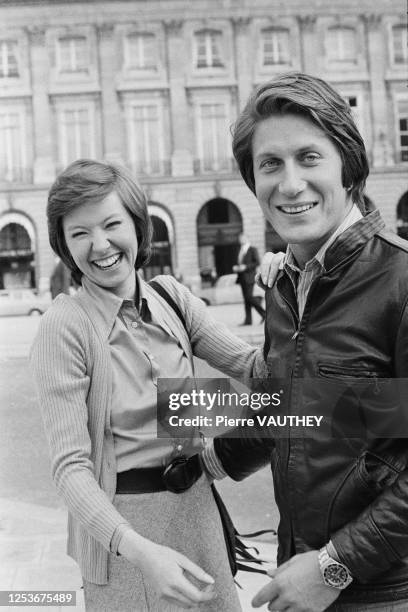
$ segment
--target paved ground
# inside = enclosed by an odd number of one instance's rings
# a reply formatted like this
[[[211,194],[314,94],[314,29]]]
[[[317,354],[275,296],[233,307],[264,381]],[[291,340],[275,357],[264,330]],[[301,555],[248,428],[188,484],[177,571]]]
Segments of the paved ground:
[[[17,357],[26,357],[40,321],[40,317],[32,316],[34,317],[0,317],[0,359],[5,359],[12,356]],[[253,316],[254,324],[250,326],[239,326],[244,318],[244,308],[242,304],[232,304],[221,306],[208,306],[208,312],[218,320],[229,326],[234,332],[243,337],[253,344],[261,345],[263,340],[263,325],[260,324],[260,316],[254,312]]]
[[[77,590],[77,611],[84,610],[78,568],[65,554],[65,535],[66,511],[57,496],[49,477],[49,466],[44,435],[32,383],[27,366],[27,354],[40,319],[25,317],[0,318],[0,359],[1,363],[0,386],[0,510],[0,590]],[[277,525],[277,511],[273,500],[270,473],[267,467],[243,483],[222,482],[219,487],[239,531],[246,532]],[[243,316],[242,304],[222,307],[209,307],[211,313],[253,343],[262,344],[263,328],[258,323],[249,327],[237,327]],[[239,591],[244,612],[251,610],[250,599],[266,579],[250,574],[240,574],[237,579],[245,589]],[[263,555],[274,561],[276,553],[275,538],[268,536],[256,543]],[[197,372],[203,377],[217,374],[200,361]],[[48,611],[64,608],[47,607]],[[31,609],[45,609],[40,606]]]

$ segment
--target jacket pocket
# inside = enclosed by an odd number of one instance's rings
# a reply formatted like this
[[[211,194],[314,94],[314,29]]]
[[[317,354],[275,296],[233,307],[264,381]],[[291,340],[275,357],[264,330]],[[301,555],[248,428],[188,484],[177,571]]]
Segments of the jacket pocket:
[[[375,487],[373,487],[364,465],[365,458],[365,454],[358,458],[350,468],[341,482],[334,495],[330,504],[327,523],[327,532],[328,538],[336,531],[354,519],[377,497],[378,493]]]
[[[399,469],[375,454],[366,450],[350,468],[334,495],[329,508],[327,527],[327,538],[335,531],[354,519],[368,506],[375,500],[384,488],[393,484],[402,470]]]
[[[389,372],[383,371],[372,370],[363,364],[347,365],[340,365],[332,363],[318,363],[318,371],[319,375],[325,378],[336,379],[349,379],[347,378],[370,379],[386,378],[389,376]]]
[[[408,438],[408,418],[402,391],[398,383],[397,379],[390,377],[390,373],[380,367],[375,368],[360,361],[355,363],[338,364],[334,363],[317,363],[318,378],[313,381],[317,383],[320,395],[324,399],[327,410],[332,417],[333,428],[336,436],[347,438],[357,438],[371,441],[377,438]],[[364,448],[368,448],[371,444],[366,444]]]
[[[384,488],[392,485],[396,480],[404,468],[396,465],[392,462],[370,451],[364,453],[361,464],[361,475],[369,487],[376,491],[379,495]]]

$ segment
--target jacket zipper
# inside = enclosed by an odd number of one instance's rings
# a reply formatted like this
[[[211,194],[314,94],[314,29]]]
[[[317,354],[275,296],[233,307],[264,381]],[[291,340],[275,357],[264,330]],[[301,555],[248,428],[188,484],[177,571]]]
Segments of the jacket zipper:
[[[286,297],[281,293],[281,295],[283,299],[288,306],[291,312],[292,316],[296,329],[294,333],[291,338],[291,340],[295,340],[297,337],[299,333],[300,327],[300,320],[298,315],[292,305]]]
[[[283,299],[288,305],[291,311],[296,328],[294,333],[291,338],[291,340],[295,340],[296,344],[295,357],[295,362],[294,367],[291,372],[291,379],[290,392],[292,398],[293,386],[293,379],[298,378],[297,373],[301,349],[298,345],[298,338],[304,317],[303,315],[301,320],[298,314],[283,294],[281,294]],[[290,428],[287,440],[288,449],[287,450],[286,473],[286,479],[288,476],[289,462],[291,454],[291,449],[292,445],[290,435]],[[319,278],[317,278],[312,284],[309,290],[306,301],[304,313],[313,291],[319,282]],[[291,518],[290,522],[291,538],[295,543],[294,526]],[[289,502],[290,507],[293,505]],[[304,324],[308,321],[306,320]]]

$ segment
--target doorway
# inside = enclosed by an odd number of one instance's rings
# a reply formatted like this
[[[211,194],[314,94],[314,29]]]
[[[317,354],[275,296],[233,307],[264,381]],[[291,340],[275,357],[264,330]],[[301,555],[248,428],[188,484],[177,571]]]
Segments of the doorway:
[[[200,275],[204,286],[211,284],[220,276],[232,272],[232,267],[236,262],[240,246],[238,239],[243,227],[241,212],[234,203],[224,198],[218,197],[207,202],[201,209],[197,217],[197,232]]]

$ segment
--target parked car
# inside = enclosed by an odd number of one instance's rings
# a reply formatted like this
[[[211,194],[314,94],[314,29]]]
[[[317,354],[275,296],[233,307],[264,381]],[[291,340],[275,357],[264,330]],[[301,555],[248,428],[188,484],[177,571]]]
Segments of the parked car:
[[[212,287],[205,288],[198,291],[197,294],[207,305],[217,305],[243,302],[241,286],[236,283],[237,274],[234,273],[220,276]],[[254,296],[258,297],[261,301],[264,297],[264,291],[255,284],[254,291]]]
[[[49,294],[45,294],[40,296],[36,294],[32,289],[14,289],[0,290],[0,316],[13,315],[42,315],[52,302]]]

